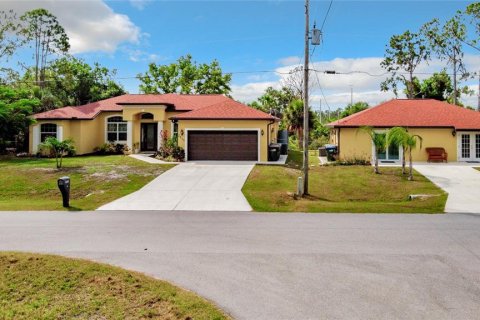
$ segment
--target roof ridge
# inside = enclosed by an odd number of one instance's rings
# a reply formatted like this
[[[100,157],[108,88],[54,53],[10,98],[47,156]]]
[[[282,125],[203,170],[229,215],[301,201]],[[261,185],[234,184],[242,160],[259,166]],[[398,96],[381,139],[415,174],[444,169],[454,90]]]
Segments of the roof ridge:
[[[369,107],[366,109],[355,113],[343,118],[339,119],[336,120],[328,124],[339,124],[347,121],[357,117],[367,112],[371,111],[388,103],[394,100],[399,100],[397,99],[391,99],[387,101],[385,101],[375,106]]]

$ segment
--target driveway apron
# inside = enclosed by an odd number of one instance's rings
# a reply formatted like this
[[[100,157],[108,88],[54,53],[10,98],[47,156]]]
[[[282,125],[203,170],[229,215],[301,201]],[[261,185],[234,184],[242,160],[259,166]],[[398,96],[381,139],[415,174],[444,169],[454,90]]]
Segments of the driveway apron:
[[[440,165],[419,165],[414,168],[429,179],[438,186],[448,193],[448,197],[445,209],[446,212],[480,213],[480,171],[468,166]]]
[[[252,209],[241,190],[254,164],[249,162],[200,162],[196,163],[186,163],[180,164],[161,175],[138,191],[100,207],[98,210],[182,210],[205,211],[251,211]]]

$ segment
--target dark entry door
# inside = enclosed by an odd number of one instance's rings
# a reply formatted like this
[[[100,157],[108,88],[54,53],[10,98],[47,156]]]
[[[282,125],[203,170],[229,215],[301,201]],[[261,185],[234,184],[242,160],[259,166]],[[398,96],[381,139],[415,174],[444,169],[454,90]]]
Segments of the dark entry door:
[[[190,131],[188,134],[188,160],[223,160],[258,161],[258,136],[257,131]]]
[[[156,151],[157,149],[157,138],[158,140],[157,132],[157,128],[158,128],[156,123],[142,123],[141,126],[141,151]]]

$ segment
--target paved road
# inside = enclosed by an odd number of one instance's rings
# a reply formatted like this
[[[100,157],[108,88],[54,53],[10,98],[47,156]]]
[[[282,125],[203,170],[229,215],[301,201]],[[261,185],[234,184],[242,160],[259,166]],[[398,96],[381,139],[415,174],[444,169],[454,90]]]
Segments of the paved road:
[[[167,171],[139,190],[124,197],[102,206],[97,210],[187,210],[210,211],[251,211],[252,209],[241,190],[250,172],[254,168],[254,163],[242,162],[194,162],[182,163]]]
[[[296,214],[262,214],[227,212],[97,212],[88,213],[0,213],[0,250],[14,250],[46,252],[97,260],[144,272],[192,290],[210,299],[238,319],[478,319],[480,312],[480,215],[466,214],[428,215]]]
[[[468,166],[441,164],[428,165],[424,164],[415,166],[415,169],[449,194],[445,208],[445,212],[469,212],[474,213],[480,211],[480,171]]]

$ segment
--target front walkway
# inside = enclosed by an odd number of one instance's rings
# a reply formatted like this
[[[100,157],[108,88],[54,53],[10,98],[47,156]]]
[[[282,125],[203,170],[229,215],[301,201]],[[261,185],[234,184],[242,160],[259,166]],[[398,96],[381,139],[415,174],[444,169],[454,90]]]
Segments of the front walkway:
[[[444,212],[455,212],[480,213],[480,172],[471,166],[476,166],[480,167],[480,164],[455,163],[449,164],[414,164],[414,169],[426,177],[449,194]]]
[[[189,162],[180,164],[164,173],[138,191],[100,207],[98,210],[185,210],[208,211],[251,211],[252,209],[241,191],[242,187],[255,163],[235,162]]]

